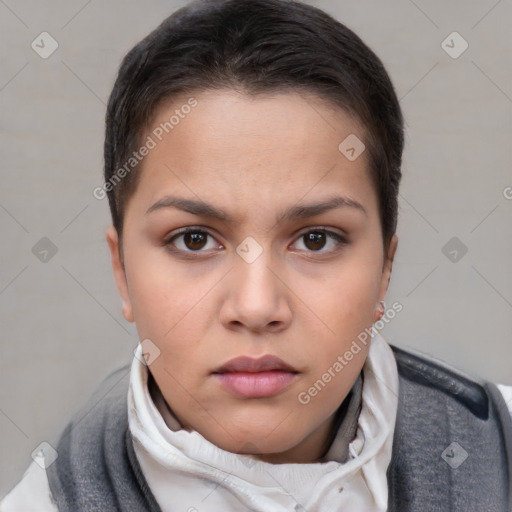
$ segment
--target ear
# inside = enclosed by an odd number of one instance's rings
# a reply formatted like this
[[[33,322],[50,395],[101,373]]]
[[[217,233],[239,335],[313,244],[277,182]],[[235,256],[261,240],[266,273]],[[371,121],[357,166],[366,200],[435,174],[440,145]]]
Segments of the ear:
[[[384,262],[380,285],[378,301],[384,301],[388,288],[390,281],[392,269],[392,266],[398,244],[398,237],[395,233],[390,241],[386,257]],[[379,312],[377,309],[375,316],[375,321],[379,320]]]
[[[129,322],[134,322],[133,312],[129,295],[128,287],[124,265],[122,260],[118,234],[114,226],[110,226],[106,232],[106,238],[111,254],[111,264],[118,291],[123,301],[123,317]]]

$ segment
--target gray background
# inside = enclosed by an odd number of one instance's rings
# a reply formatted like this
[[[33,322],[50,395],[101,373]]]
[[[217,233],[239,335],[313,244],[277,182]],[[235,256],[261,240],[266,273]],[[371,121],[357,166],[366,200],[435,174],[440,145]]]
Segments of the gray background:
[[[123,320],[103,234],[109,223],[108,202],[94,199],[91,191],[101,183],[104,108],[122,55],[184,1],[48,1],[0,0],[0,103],[1,107],[0,268],[0,305],[2,333],[0,363],[0,497],[15,484],[31,461],[31,452],[43,441],[53,439],[64,423],[108,372],[130,359],[137,342],[135,329]],[[512,81],[511,70],[512,39],[508,35],[512,13],[512,1],[355,1],[322,0],[309,2],[328,11],[357,32],[380,56],[394,81],[408,125],[400,200],[399,243],[387,305],[400,300],[404,309],[383,331],[386,341],[434,355],[472,374],[512,385],[510,333],[512,326],[512,199],[511,146]],[[48,31],[60,46],[48,59],[42,59],[30,46],[42,31]],[[469,43],[469,48],[455,60],[440,45],[455,30]],[[50,238],[58,252],[41,262],[31,250],[42,237]],[[456,236],[469,252],[454,262],[444,244]]]

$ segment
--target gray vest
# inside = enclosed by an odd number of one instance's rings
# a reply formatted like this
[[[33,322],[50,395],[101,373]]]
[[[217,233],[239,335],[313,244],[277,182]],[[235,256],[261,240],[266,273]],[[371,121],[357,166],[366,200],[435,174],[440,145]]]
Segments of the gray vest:
[[[391,462],[387,471],[389,495],[388,512],[512,512],[512,422],[502,395],[493,383],[473,380],[446,366],[391,345],[397,362],[399,377],[399,401]],[[161,510],[150,490],[136,458],[128,425],[127,394],[130,366],[126,365],[107,377],[97,389],[86,406],[76,415],[61,434],[57,444],[58,459],[47,468],[49,485],[60,512],[151,511],[157,512]]]

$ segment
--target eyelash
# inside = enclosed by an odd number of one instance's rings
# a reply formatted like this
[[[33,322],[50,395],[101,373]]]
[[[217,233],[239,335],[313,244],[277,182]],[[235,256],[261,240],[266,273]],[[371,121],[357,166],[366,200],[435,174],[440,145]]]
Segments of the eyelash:
[[[209,232],[201,228],[195,227],[186,227],[171,236],[166,238],[163,243],[170,251],[180,253],[188,256],[191,255],[198,254],[208,251],[202,250],[195,251],[189,250],[184,250],[173,247],[175,240],[182,236],[190,233],[201,234],[214,238]],[[349,243],[345,237],[337,233],[321,227],[317,228],[308,228],[308,229],[299,234],[296,240],[300,239],[306,235],[312,233],[318,233],[326,235],[337,242],[337,247],[328,251],[321,250],[317,251],[310,250],[305,252],[312,254],[327,254],[334,253],[342,249],[342,248]]]

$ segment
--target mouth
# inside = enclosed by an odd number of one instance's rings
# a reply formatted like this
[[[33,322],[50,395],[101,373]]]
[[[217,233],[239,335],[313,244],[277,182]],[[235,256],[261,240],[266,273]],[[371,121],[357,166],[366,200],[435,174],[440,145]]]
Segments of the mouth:
[[[229,361],[213,372],[213,374],[223,388],[232,394],[240,398],[263,398],[276,395],[285,389],[295,379],[299,372],[293,367],[275,356],[268,355],[258,359],[256,359],[244,356],[238,357]]]

